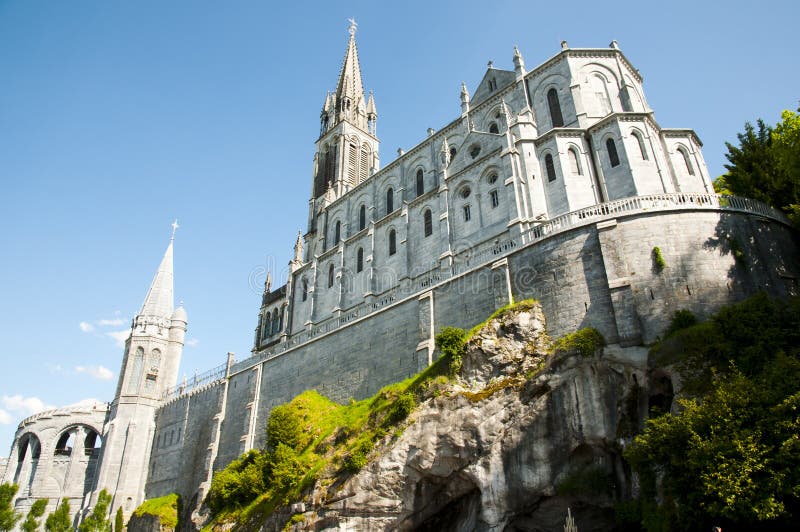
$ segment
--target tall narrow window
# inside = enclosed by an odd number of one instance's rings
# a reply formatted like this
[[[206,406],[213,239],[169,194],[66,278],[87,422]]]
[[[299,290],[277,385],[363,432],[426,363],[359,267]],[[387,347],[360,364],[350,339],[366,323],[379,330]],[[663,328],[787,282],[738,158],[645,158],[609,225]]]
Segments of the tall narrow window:
[[[553,160],[552,155],[548,153],[545,157],[545,163],[546,171],[548,178],[548,182],[552,182],[556,180],[556,174]]]
[[[642,135],[636,130],[632,131],[632,135],[637,141],[640,153],[642,160],[648,160],[647,152]]]
[[[462,207],[464,221],[467,222],[471,220],[471,209],[469,204],[465,205]]]
[[[369,171],[369,149],[366,143],[361,146],[361,155],[359,167],[359,175],[360,183],[367,179]]]
[[[386,193],[386,213],[387,215],[393,212],[393,189],[389,188]]]
[[[580,175],[582,174],[580,162],[578,156],[577,150],[573,147],[568,150],[569,154],[570,168],[573,175]]]
[[[330,288],[333,286],[334,282],[334,265],[330,264],[328,272],[328,287]]]
[[[561,109],[558,94],[555,88],[553,88],[548,91],[547,96],[548,105],[552,124],[553,127],[563,127],[564,123]]]
[[[396,252],[396,233],[394,229],[392,229],[389,233],[389,255],[394,255]]]
[[[424,233],[425,237],[431,236],[432,232],[432,213],[430,209],[426,209],[423,216],[424,220]]]
[[[273,335],[278,333],[279,331],[280,320],[279,317],[279,312],[277,308],[273,310],[272,321],[272,333]]]
[[[686,149],[682,147],[679,147],[678,150],[681,154],[687,171],[689,175],[695,175],[695,173],[688,153]]]
[[[302,282],[302,300],[305,301],[307,300],[308,292],[308,284],[305,278]]]
[[[424,173],[422,169],[419,169],[416,174],[416,195],[421,196],[424,192]]]
[[[271,317],[271,313],[267,312],[265,317],[263,330],[262,331],[262,340],[266,338],[270,335],[272,330]]]
[[[365,205],[362,204],[359,210],[359,231],[365,229],[366,225],[366,209]]]
[[[350,143],[349,147],[348,168],[348,181],[351,186],[357,185],[358,161],[358,149],[356,145]]]
[[[340,242],[341,238],[341,222],[337,221],[335,226],[334,245],[336,245]]]
[[[499,203],[498,191],[493,189],[490,193],[490,200],[492,208],[494,208],[498,207]]]
[[[611,138],[606,139],[606,146],[608,153],[610,163],[611,167],[615,167],[619,165],[620,161],[614,140]]]
[[[499,129],[497,124],[496,122],[492,122],[491,124],[490,122],[489,131],[491,133],[497,134],[499,133]]]
[[[363,269],[363,248],[359,247],[357,251],[357,263],[356,268],[357,272],[361,272]]]

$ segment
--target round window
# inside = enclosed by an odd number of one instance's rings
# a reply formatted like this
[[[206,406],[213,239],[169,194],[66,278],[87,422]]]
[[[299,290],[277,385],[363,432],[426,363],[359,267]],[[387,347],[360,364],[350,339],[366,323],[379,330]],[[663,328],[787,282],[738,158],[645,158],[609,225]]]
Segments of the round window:
[[[469,197],[471,193],[471,189],[468,187],[464,187],[460,192],[461,197],[465,199]]]

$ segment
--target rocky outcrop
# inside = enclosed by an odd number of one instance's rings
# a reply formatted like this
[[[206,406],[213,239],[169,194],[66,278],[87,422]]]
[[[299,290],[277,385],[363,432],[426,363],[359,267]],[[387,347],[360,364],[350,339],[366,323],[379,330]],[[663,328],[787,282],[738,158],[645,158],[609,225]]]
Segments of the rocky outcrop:
[[[468,343],[459,379],[437,396],[424,401],[411,416],[401,436],[391,443],[376,447],[366,468],[340,484],[335,492],[318,490],[304,503],[305,520],[292,526],[297,530],[562,530],[569,506],[581,532],[612,528],[614,501],[630,496],[632,481],[620,451],[638,427],[648,402],[639,385],[646,383],[646,353],[645,349],[609,347],[587,357],[568,352],[550,355],[544,317],[538,304],[491,319]],[[271,520],[262,529],[283,526]]]

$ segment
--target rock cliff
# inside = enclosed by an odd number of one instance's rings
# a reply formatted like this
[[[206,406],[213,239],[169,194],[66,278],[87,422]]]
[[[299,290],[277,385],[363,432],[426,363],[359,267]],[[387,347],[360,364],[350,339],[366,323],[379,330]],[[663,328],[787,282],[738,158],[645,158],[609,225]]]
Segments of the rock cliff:
[[[580,532],[613,529],[613,502],[631,495],[631,476],[620,454],[624,445],[640,425],[648,403],[642,387],[648,374],[646,349],[609,347],[588,353],[566,347],[552,353],[541,308],[536,304],[514,309],[488,321],[467,343],[458,377],[421,403],[408,419],[401,436],[375,447],[364,469],[323,489],[319,483],[307,500],[294,506],[293,530],[562,530],[569,506]],[[261,526],[262,530],[281,529],[291,514],[289,507],[277,512]]]

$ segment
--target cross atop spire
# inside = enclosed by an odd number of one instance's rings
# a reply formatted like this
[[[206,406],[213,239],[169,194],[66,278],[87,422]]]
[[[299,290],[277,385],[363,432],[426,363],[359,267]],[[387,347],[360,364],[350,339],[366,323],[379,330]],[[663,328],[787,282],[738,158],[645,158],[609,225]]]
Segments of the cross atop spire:
[[[342,112],[348,113],[356,110],[358,106],[364,104],[364,92],[362,79],[355,39],[355,33],[357,25],[353,19],[349,19],[350,23],[349,31],[350,35],[349,41],[343,61],[336,90],[336,102]]]
[[[179,227],[177,220],[176,218],[172,224],[171,223],[172,231],[171,240],[174,240],[175,235],[176,231]]]
[[[349,18],[348,20],[350,23],[350,27],[349,25],[348,31],[352,38],[355,35],[357,28],[358,25],[354,18]]]

